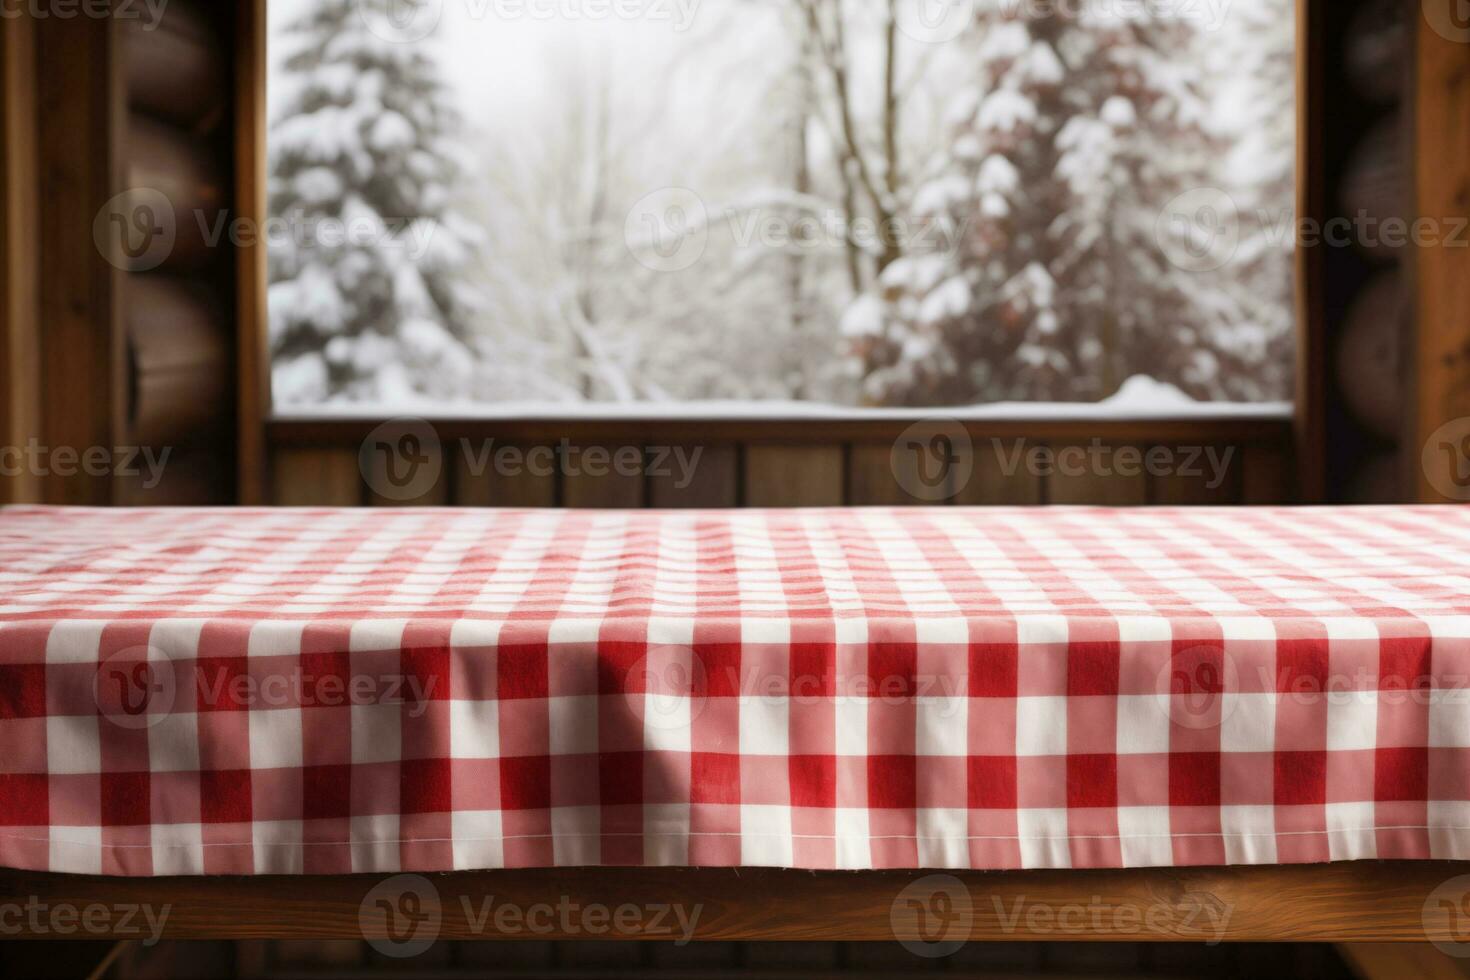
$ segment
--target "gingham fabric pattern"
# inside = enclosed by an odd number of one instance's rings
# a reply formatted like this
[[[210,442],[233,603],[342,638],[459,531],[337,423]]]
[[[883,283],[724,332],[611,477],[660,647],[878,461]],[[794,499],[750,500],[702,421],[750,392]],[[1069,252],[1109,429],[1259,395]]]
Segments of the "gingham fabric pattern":
[[[860,509],[681,512],[426,510],[112,510],[25,508],[0,511],[0,864],[26,869],[130,875],[377,872],[572,865],[794,866],[804,868],[1051,868],[1308,862],[1365,858],[1470,858],[1470,511],[1413,507],[1357,509]]]

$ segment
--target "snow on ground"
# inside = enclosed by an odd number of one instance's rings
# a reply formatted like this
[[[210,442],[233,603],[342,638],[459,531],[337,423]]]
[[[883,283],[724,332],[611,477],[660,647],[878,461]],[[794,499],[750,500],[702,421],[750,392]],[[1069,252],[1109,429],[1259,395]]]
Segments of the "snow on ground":
[[[1097,403],[1065,402],[1011,402],[982,405],[912,409],[866,409],[791,400],[727,400],[598,403],[538,402],[533,401],[490,403],[421,399],[394,401],[393,414],[431,418],[572,420],[667,419],[671,420],[760,419],[847,420],[944,418],[1005,421],[1078,420],[1115,421],[1179,419],[1275,419],[1290,417],[1294,409],[1289,402],[1195,402],[1174,386],[1140,375],[1127,379],[1113,397]],[[381,418],[385,413],[383,405],[349,402],[326,403],[279,414],[276,418]]]

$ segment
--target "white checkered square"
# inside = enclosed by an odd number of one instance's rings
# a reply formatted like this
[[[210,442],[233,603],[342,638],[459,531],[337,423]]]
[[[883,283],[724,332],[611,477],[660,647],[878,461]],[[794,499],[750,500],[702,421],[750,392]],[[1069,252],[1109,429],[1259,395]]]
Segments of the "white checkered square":
[[[739,698],[740,711],[739,744],[741,755],[778,756],[787,755],[789,750],[790,703],[786,697],[770,697],[747,696]]]
[[[1068,821],[1068,811],[1064,808],[1021,808],[1016,811],[1022,868],[1071,868]]]
[[[1335,861],[1372,859],[1377,857],[1375,803],[1371,801],[1354,801],[1350,802],[1329,802],[1325,807],[1325,820],[1331,857]]]
[[[1118,695],[1117,700],[1117,751],[1120,755],[1163,754],[1169,752],[1170,740],[1169,700],[1165,695]]]
[[[964,756],[968,754],[969,698],[964,696],[916,697],[916,751],[919,756]]]
[[[745,805],[740,806],[741,826],[741,862],[746,865],[768,867],[791,867],[793,863],[793,846],[791,808],[783,805]]]
[[[1124,865],[1130,867],[1152,867],[1173,865],[1173,856],[1169,810],[1168,806],[1121,806],[1117,811],[1121,853]]]
[[[505,867],[502,823],[502,812],[498,810],[471,811],[457,810],[452,815],[453,857],[455,870],[488,869]]]
[[[162,876],[175,875],[198,875],[204,873],[204,854],[203,829],[201,823],[180,823],[176,824],[155,824],[151,825],[152,870],[154,875]]]
[[[1429,692],[1428,742],[1431,748],[1470,748],[1470,688],[1436,689]]]
[[[1276,859],[1276,842],[1275,809],[1268,805],[1227,805],[1221,807],[1221,830],[1223,835],[1227,864],[1253,864],[1274,863]]]
[[[1222,752],[1235,753],[1258,753],[1274,751],[1278,693],[1242,693],[1226,692],[1221,695],[1220,722],[1221,731],[1220,746]]]
[[[1327,750],[1332,751],[1353,751],[1373,749],[1377,743],[1378,709],[1378,695],[1376,691],[1354,691],[1329,691],[1325,695],[1327,706]]]
[[[294,768],[303,765],[303,736],[302,711],[298,708],[276,708],[249,711],[250,764],[255,769]]]
[[[47,639],[46,660],[47,664],[90,663],[99,661],[100,639],[107,621],[74,619],[57,622],[51,629]]]
[[[58,868],[66,868],[69,873],[80,874],[100,874],[102,870],[102,828],[98,826],[57,826],[52,828],[49,843],[49,859],[52,866]]]
[[[96,716],[49,716],[46,720],[46,750],[48,771],[54,774],[88,774],[101,772],[100,719]]]
[[[1067,698],[1058,696],[1025,696],[1016,698],[1016,756],[1055,756],[1067,754]]]
[[[449,700],[450,725],[449,729],[452,757],[458,759],[490,759],[500,757],[499,701],[489,701]],[[553,736],[557,727],[552,726]]]
[[[968,810],[961,808],[919,808],[915,811],[918,861],[920,866],[926,868],[967,868],[970,862],[968,835]]]

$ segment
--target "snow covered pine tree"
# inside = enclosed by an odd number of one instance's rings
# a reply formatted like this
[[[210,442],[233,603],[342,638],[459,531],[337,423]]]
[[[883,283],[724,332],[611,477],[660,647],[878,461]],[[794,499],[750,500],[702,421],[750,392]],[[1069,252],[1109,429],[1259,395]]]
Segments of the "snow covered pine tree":
[[[450,195],[462,170],[448,133],[458,124],[423,43],[392,34],[405,19],[388,11],[405,0],[318,0],[285,31],[292,47],[272,82],[286,86],[285,107],[270,134],[270,324],[275,402],[280,405],[362,400],[406,406],[430,398],[441,402],[473,396],[476,376],[468,329],[476,301],[462,274],[478,247],[480,230],[449,212]]]
[[[944,219],[956,236],[945,248],[902,257],[887,267],[871,294],[859,298],[843,321],[862,371],[865,403],[884,405],[956,405],[1004,400],[1092,401],[1111,396],[1130,375],[1148,374],[1200,399],[1252,396],[1252,365],[1237,363],[1239,352],[1224,342],[1236,303],[1222,295],[1229,269],[1212,276],[1174,267],[1156,237],[1156,221],[1166,204],[1185,191],[1214,184],[1212,165],[1222,145],[1207,124],[1208,106],[1202,96],[1197,25],[1155,13],[1153,5],[1130,5],[1126,14],[1084,3],[1039,13],[1007,0],[978,0],[976,20],[955,43],[972,45],[978,70],[975,84],[957,92],[947,112],[953,136],[914,196],[914,220]]]

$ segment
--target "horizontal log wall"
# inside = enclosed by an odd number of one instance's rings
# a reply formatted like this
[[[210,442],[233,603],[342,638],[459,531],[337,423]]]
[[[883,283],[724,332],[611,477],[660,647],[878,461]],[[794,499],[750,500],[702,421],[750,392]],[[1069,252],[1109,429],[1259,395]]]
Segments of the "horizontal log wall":
[[[233,461],[236,326],[231,314],[234,305],[233,246],[223,230],[232,214],[230,43],[232,20],[228,8],[195,0],[173,0],[155,25],[136,17],[116,20],[122,87],[126,95],[120,154],[126,188],[145,198],[169,238],[167,249],[146,251],[128,264],[120,289],[126,401],[122,423],[124,441],[169,454],[161,479],[119,477],[114,487],[114,502],[127,504],[226,503],[234,499]]]
[[[404,432],[365,421],[276,421],[267,428],[272,449],[271,502],[282,505],[384,506],[400,504],[535,507],[800,507],[854,505],[1029,505],[1034,504],[1185,505],[1293,503],[1295,461],[1289,419],[1144,423],[1014,423],[959,426],[950,442],[914,441],[902,423],[792,421],[788,423],[552,421],[514,424],[450,420],[414,433],[415,442],[400,444]],[[398,463],[404,478],[412,461],[397,455],[405,444],[427,469],[409,485],[394,487],[388,467]]]

